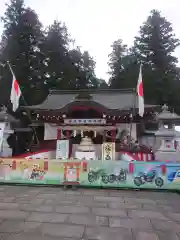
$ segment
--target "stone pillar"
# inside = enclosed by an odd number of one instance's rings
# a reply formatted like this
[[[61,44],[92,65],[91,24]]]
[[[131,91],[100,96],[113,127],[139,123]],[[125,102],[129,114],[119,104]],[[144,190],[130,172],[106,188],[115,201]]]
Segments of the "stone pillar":
[[[5,130],[4,133],[3,137],[2,150],[1,156],[4,157],[11,157],[12,155],[12,150],[9,146],[7,140],[10,135],[11,134],[15,131],[12,130]]]
[[[66,138],[69,142],[69,152],[68,157],[71,158],[72,156],[72,142],[71,144],[70,139],[71,135],[70,137],[70,131],[67,131]]]

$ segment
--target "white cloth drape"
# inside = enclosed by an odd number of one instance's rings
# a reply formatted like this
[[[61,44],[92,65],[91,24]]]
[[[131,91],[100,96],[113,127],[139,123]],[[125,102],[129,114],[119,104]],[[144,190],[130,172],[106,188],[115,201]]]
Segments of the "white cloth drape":
[[[58,126],[51,124],[45,123],[44,126],[44,140],[56,140],[57,138],[57,134]]]
[[[2,146],[4,134],[5,127],[5,123],[1,122],[3,123],[0,123],[0,150],[2,150]]]

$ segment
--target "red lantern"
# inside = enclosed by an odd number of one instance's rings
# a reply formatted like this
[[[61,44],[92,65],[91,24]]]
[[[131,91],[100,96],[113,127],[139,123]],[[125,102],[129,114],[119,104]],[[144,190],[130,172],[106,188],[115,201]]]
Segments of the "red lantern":
[[[16,170],[16,161],[14,159],[12,162],[12,170]]]
[[[131,162],[129,164],[129,173],[132,173],[130,174],[134,173],[134,164],[135,163]]]
[[[44,161],[44,171],[48,171],[48,161]]]
[[[87,162],[83,161],[82,164],[82,168],[84,172],[87,172]]]
[[[166,175],[166,165],[161,165],[161,167],[162,175]]]

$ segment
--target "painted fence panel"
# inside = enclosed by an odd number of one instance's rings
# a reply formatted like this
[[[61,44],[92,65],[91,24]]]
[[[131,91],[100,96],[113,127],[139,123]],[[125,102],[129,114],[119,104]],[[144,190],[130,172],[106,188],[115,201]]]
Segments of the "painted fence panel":
[[[175,189],[180,190],[180,163],[144,162],[111,161],[70,161],[52,160],[48,161],[42,160],[33,160],[29,161],[25,159],[4,159],[0,161],[0,182],[7,183],[44,184],[51,184],[62,185],[67,184],[71,185],[73,184],[85,186],[97,186],[123,188],[140,188],[163,189]]]

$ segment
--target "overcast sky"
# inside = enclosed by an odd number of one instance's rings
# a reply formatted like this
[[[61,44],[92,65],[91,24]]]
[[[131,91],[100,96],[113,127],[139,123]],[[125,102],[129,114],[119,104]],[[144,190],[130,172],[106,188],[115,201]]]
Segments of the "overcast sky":
[[[50,25],[54,19],[60,20],[65,22],[71,35],[76,41],[77,45],[82,47],[83,50],[88,50],[96,61],[96,75],[100,78],[109,79],[107,74],[108,68],[107,64],[108,60],[108,55],[111,51],[110,47],[113,41],[122,38],[126,44],[130,46],[133,42],[134,35],[138,35],[139,27],[146,19],[151,9],[159,9],[165,17],[173,24],[174,31],[178,38],[180,38],[180,0],[153,0],[149,1],[143,0],[72,0],[25,0],[25,3],[35,10],[39,15],[40,19],[44,25]],[[0,15],[2,15],[5,9],[5,4],[6,0],[0,0]],[[180,60],[180,49],[178,49],[175,54]]]

